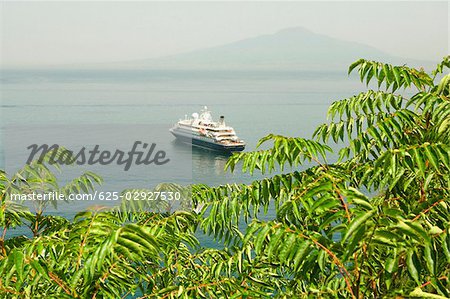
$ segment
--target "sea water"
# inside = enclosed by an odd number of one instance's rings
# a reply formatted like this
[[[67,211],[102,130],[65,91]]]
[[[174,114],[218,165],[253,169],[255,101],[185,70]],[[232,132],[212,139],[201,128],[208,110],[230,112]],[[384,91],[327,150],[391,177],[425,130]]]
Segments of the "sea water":
[[[4,136],[7,128],[14,126],[30,127],[51,126],[104,125],[108,126],[153,125],[162,127],[161,134],[173,138],[164,126],[168,127],[180,119],[207,106],[211,110],[215,119],[225,115],[225,120],[247,144],[246,151],[255,150],[258,140],[270,133],[297,137],[310,138],[317,126],[327,121],[326,117],[327,109],[332,102],[358,93],[365,88],[355,77],[348,77],[346,72],[274,71],[195,71],[119,70],[5,70],[0,74],[1,108],[0,112],[1,122],[0,133]],[[237,170],[233,173],[223,170],[228,156],[209,151],[193,149],[189,154],[192,162],[192,182],[215,186],[227,183],[248,183],[263,176],[257,172],[253,175]],[[121,186],[125,183],[130,187],[134,186],[133,176],[111,177],[107,183],[113,186]],[[73,218],[73,209],[63,205],[58,210],[51,213]],[[0,165],[3,170],[5,163],[5,150],[8,137],[1,140]],[[144,179],[150,185],[160,184],[160,179],[154,175]],[[273,214],[272,209],[266,217],[270,219]],[[21,234],[23,230],[19,229],[12,234]],[[174,177],[179,170],[174,167],[173,172]],[[14,159],[9,153],[7,159]]]

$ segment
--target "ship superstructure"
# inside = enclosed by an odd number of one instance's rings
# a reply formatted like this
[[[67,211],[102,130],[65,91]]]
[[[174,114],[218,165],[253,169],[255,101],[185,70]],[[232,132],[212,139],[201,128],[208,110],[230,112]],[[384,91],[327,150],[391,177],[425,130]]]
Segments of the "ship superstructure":
[[[177,122],[169,131],[178,139],[184,142],[197,146],[220,151],[231,152],[242,151],[245,147],[245,142],[238,138],[234,129],[226,124],[223,116],[220,117],[219,121],[213,121],[211,113],[206,106],[201,110],[201,114],[193,113],[191,117],[184,116],[185,118]]]

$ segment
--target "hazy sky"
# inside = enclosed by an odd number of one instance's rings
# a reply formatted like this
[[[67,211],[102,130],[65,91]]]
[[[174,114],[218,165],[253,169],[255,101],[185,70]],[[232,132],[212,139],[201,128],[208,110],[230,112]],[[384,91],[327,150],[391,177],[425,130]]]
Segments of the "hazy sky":
[[[273,33],[287,27],[303,26],[315,32],[346,40],[367,44],[401,57],[435,60],[448,53],[449,11],[447,2],[266,2],[76,2],[5,2],[1,1],[1,62],[4,67],[36,67],[49,65],[119,61],[157,57],[227,43],[254,36]]]

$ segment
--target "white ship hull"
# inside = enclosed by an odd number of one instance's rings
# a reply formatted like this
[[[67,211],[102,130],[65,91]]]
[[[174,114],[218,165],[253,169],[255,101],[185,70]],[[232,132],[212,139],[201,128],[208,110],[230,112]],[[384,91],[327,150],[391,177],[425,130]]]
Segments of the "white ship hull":
[[[223,152],[236,152],[244,150],[246,143],[238,138],[233,128],[225,124],[223,115],[220,117],[220,121],[216,122],[212,120],[211,114],[205,106],[200,115],[194,113],[191,118],[186,118],[176,123],[170,131],[176,138],[185,143],[191,144],[199,147],[206,148]]]
[[[169,130],[177,139],[185,143],[190,144],[198,147],[210,149],[223,152],[237,152],[241,151],[245,149],[245,143],[227,144],[223,144],[215,142],[214,140],[208,137],[195,135],[186,133],[177,128],[173,128]]]

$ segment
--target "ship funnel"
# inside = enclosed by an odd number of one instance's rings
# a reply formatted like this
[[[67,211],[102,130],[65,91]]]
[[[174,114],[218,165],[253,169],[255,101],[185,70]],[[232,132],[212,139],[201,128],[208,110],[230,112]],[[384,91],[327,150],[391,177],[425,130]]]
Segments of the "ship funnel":
[[[224,125],[225,125],[224,116],[220,116],[219,123],[219,124]]]

